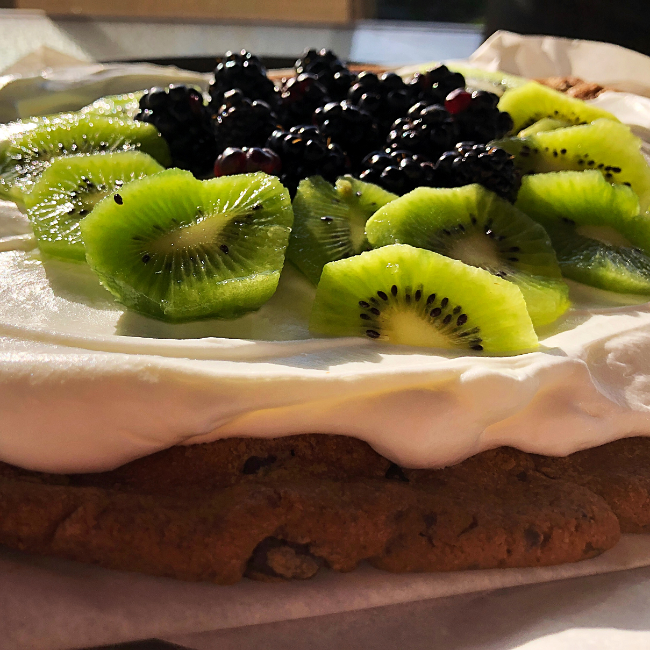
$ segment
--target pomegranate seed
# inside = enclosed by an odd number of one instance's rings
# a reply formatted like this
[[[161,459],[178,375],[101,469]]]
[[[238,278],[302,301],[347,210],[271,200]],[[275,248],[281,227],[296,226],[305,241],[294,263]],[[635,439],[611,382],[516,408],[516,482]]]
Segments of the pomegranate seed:
[[[472,95],[463,89],[461,88],[457,88],[447,95],[444,105],[445,109],[451,114],[457,114],[467,109],[472,101]]]

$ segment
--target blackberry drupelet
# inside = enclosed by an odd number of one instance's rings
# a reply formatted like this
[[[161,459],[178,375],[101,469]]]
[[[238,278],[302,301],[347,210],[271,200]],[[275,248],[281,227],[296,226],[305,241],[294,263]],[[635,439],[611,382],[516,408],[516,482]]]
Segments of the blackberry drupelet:
[[[437,159],[442,153],[452,148],[458,140],[458,131],[452,116],[440,105],[428,105],[424,102],[419,102],[410,108],[406,117],[395,121],[387,139],[387,144],[389,148],[404,150],[423,155],[433,160]]]
[[[458,129],[459,140],[485,144],[492,140],[505,136],[513,127],[513,122],[509,114],[498,110],[499,97],[495,94],[485,91],[476,91],[471,94],[464,90],[458,89],[449,94],[445,100],[445,107],[452,115]]]
[[[363,158],[371,151],[380,146],[381,140],[378,129],[371,115],[346,101],[338,102],[332,102],[316,110],[314,114],[314,120],[319,130],[327,139],[341,147],[348,156],[352,165],[352,169],[356,171]]]
[[[301,179],[314,175],[320,175],[330,182],[334,182],[338,176],[344,175],[350,171],[349,161],[341,148],[333,143],[329,143],[316,127],[309,125],[293,127],[287,131],[278,129],[268,138],[267,147],[273,151],[280,157],[282,165],[280,180],[289,190],[293,198]]]
[[[337,56],[330,50],[323,49],[319,50],[309,49],[295,62],[296,75],[303,73],[314,74],[326,89],[331,99],[335,101],[340,101],[346,98],[350,86],[354,83],[355,76]]]
[[[286,81],[281,90],[281,105],[279,109],[279,114],[282,125],[286,128],[302,124],[307,124],[311,122],[314,111],[330,101],[327,91],[314,74],[302,73]]]
[[[389,150],[373,152],[366,157],[362,164],[363,170],[358,177],[362,180],[373,183],[395,194],[402,195],[420,186],[430,186],[434,178],[434,165],[425,157],[404,150]]]
[[[279,176],[281,169],[281,161],[278,155],[274,152],[267,148],[237,148],[229,147],[222,152],[215,161],[214,170],[215,177],[255,172],[261,171],[271,175]]]
[[[410,106],[414,103],[412,99],[412,92],[400,76],[394,73],[386,73],[378,77],[374,72],[360,72],[355,84],[350,89],[348,96],[348,101],[371,115],[377,123],[381,134],[385,138],[395,120],[406,115]]]
[[[446,97],[454,90],[460,88],[465,89],[465,79],[462,74],[450,71],[446,66],[442,65],[437,68],[428,71],[424,73],[416,73],[408,85],[413,97],[413,102],[417,102],[422,101],[428,104],[443,104]]]
[[[240,90],[232,90],[225,93],[224,101],[217,114],[213,116],[212,122],[219,153],[228,147],[263,147],[271,133],[279,127],[279,120],[268,104],[260,100],[252,100],[244,96]]]
[[[446,152],[439,158],[435,165],[434,185],[438,187],[457,187],[474,183],[478,183],[509,201],[514,202],[520,185],[520,178],[513,161],[513,157],[503,149],[487,145],[461,142],[456,145],[454,150]]]
[[[218,153],[216,141],[212,131],[209,111],[204,105],[201,93],[194,88],[183,85],[172,85],[167,89],[155,87],[144,93],[139,101],[140,111],[134,119],[153,124],[168,143],[172,157],[173,166],[188,170],[198,177],[210,174]]]
[[[225,92],[234,89],[240,89],[244,96],[252,100],[261,100],[275,107],[279,100],[279,95],[273,82],[267,76],[267,71],[258,58],[245,50],[238,53],[227,52],[224,58],[214,69],[214,81],[210,84],[209,91],[211,99],[210,106],[214,112],[223,104]]]

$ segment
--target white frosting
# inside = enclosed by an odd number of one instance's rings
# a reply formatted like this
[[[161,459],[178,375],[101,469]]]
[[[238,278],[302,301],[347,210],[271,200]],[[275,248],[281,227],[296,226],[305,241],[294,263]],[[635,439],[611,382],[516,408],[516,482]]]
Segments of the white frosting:
[[[40,261],[25,218],[10,203],[0,203],[0,460],[32,469],[57,472],[104,470],[175,444],[189,444],[236,436],[268,437],[313,432],[350,435],[363,439],[388,458],[407,467],[441,467],[498,445],[511,445],[526,451],[559,456],[630,435],[650,435],[650,304],[615,306],[615,296],[574,286],[572,296],[581,305],[543,337],[539,352],[511,357],[460,356],[439,351],[380,345],[371,340],[312,338],[306,327],[314,289],[294,270],[284,271],[277,294],[258,312],[233,321],[214,320],[171,326],[121,309],[84,265]]]

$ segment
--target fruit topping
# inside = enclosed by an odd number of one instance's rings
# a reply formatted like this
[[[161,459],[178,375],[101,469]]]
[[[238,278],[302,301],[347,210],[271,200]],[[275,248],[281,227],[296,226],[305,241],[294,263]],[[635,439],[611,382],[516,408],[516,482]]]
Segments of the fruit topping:
[[[262,64],[258,57],[245,50],[236,53],[230,51],[226,53],[224,59],[220,61],[214,70],[214,80],[209,87],[209,93],[211,98],[210,106],[216,113],[224,102],[224,95],[228,90],[239,89],[243,95],[251,100],[261,100],[272,106],[276,105],[279,99],[278,93],[272,80],[268,78],[266,69]]]
[[[204,176],[210,173],[217,154],[217,149],[211,127],[210,115],[204,105],[201,93],[193,87],[182,85],[172,85],[165,89],[156,87],[144,92],[139,101],[140,110],[135,116],[136,120],[153,124],[168,143],[171,153],[173,166],[189,170],[196,176]]]
[[[93,209],[95,205],[110,193],[121,190],[125,183],[162,171],[164,168],[148,155],[135,151],[113,153],[70,156],[55,159],[38,180],[29,194],[25,195],[25,205],[41,252],[45,255],[67,260],[85,261],[85,250],[81,236],[80,223]]]
[[[445,101],[445,107],[453,116],[458,132],[459,140],[485,144],[492,140],[503,137],[512,130],[513,122],[509,114],[498,109],[499,98],[496,94],[485,91],[474,91],[467,100],[461,91],[452,91]],[[450,111],[449,107],[455,109]]]
[[[611,113],[592,105],[542,85],[536,82],[530,82],[520,87],[507,90],[499,101],[499,109],[509,113],[513,121],[513,131],[517,132],[544,118],[550,118],[564,121],[572,125],[585,124],[601,118],[605,118],[618,121]]]
[[[30,190],[34,183],[53,159],[71,154],[140,150],[150,155],[165,167],[171,163],[168,145],[153,125],[137,121],[89,115],[68,114],[48,121],[42,125],[11,140],[0,151],[0,196],[21,202],[23,193]]]
[[[391,245],[327,264],[324,268],[317,290],[309,327],[316,333],[343,336],[359,336],[390,343],[500,354],[514,353],[536,349],[538,342],[520,290],[513,284],[496,277],[485,271],[429,251],[405,245]]]
[[[398,195],[402,195],[420,186],[432,186],[435,174],[433,165],[426,157],[406,151],[397,149],[386,149],[388,150],[370,153],[362,162],[361,166],[362,170],[359,176],[361,180],[378,185],[388,191]]]
[[[378,126],[382,138],[386,137],[394,121],[406,115],[410,106],[414,103],[411,90],[400,76],[394,73],[385,73],[378,77],[374,72],[360,72],[355,84],[350,89],[348,96],[348,101],[371,115]]]
[[[616,292],[646,294],[650,292],[650,219],[645,215],[640,215],[638,199],[634,192],[625,185],[611,185],[595,170],[580,172],[571,171],[525,176],[516,206],[544,225],[550,236],[557,253],[562,273],[567,277],[585,284]]]
[[[172,321],[181,321],[207,317],[231,318],[258,308],[272,296],[277,286],[293,219],[289,195],[276,178],[259,172],[202,181],[196,179],[187,171],[167,170],[158,174],[127,184],[117,193],[104,199],[81,224],[88,262],[108,290],[127,307],[154,317]]]
[[[544,228],[506,201],[477,184],[460,188],[446,189],[420,188],[386,205],[367,221],[366,230],[369,242],[375,247],[401,243],[428,249],[486,270],[496,276],[515,283],[521,290],[531,318],[536,327],[552,322],[568,309],[568,288],[561,278],[561,273],[548,236]]]
[[[247,99],[240,90],[232,90],[225,93],[223,102],[213,120],[213,128],[217,143],[217,148],[220,152],[229,147],[263,147],[271,133],[280,126],[278,118],[269,105],[265,101]]]
[[[319,50],[309,49],[296,61],[295,66],[296,76],[306,72],[315,75],[326,90],[332,100],[339,101],[344,100],[350,87],[354,81],[354,76],[342,61],[330,50],[323,49]]]
[[[279,109],[282,124],[287,127],[311,123],[314,110],[328,103],[330,99],[325,88],[314,74],[303,73],[291,78],[285,82],[281,90],[281,105]]]
[[[439,187],[458,187],[474,183],[478,183],[502,197],[513,202],[516,197],[520,181],[520,176],[509,153],[502,149],[488,145],[459,142],[454,150],[444,153],[435,164],[435,171],[432,183],[419,183],[423,185],[433,185]]]
[[[365,236],[366,222],[379,208],[398,197],[374,185],[349,177],[339,178],[334,186],[318,175],[301,181],[293,203],[294,223],[286,255],[314,284],[318,283],[324,265],[332,261],[356,255],[371,248]]]
[[[241,149],[230,147],[222,152],[215,162],[214,171],[214,176],[216,177],[261,171],[271,175],[279,176],[281,169],[281,161],[278,155],[268,148],[247,148],[245,147]]]
[[[515,164],[524,173],[569,170],[578,171],[596,169],[611,183],[630,185],[639,197],[641,211],[647,210],[650,205],[650,169],[640,150],[642,141],[634,136],[628,126],[606,119],[600,119],[590,124],[557,129],[538,133],[525,138],[509,138],[498,141],[497,145],[515,155]]]
[[[293,127],[287,131],[278,129],[268,138],[267,147],[274,151],[280,158],[282,163],[281,181],[289,190],[293,197],[301,180],[314,175],[320,175],[331,182],[335,181],[337,177],[350,172],[350,164],[343,150],[337,145],[328,141],[315,126],[305,126]]]
[[[347,154],[355,171],[366,154],[381,145],[378,129],[370,114],[347,102],[347,100],[339,103],[332,102],[316,110],[314,114],[314,121],[317,125],[320,132],[325,138],[341,147]]]
[[[412,94],[413,103],[422,101],[426,104],[436,104],[443,105],[446,98],[453,90],[465,88],[465,79],[462,74],[450,70],[444,64],[434,69],[421,73],[416,73],[408,84]]]
[[[444,152],[450,150],[459,139],[457,127],[453,117],[440,105],[428,105],[423,102],[419,102],[410,108],[406,117],[395,120],[387,139],[388,147],[405,150],[426,156],[431,160],[435,160]]]

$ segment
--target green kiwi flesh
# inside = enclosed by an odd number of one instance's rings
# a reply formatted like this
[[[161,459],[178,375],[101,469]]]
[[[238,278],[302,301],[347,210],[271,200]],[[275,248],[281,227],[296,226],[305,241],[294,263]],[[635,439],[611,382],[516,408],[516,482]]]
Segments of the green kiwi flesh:
[[[257,309],[272,296],[277,286],[293,219],[289,194],[276,177],[259,172],[199,181],[186,171],[170,169],[127,184],[123,189],[99,202],[90,215],[80,223],[88,262],[103,284],[126,307],[153,317],[170,321],[184,321],[207,317],[230,318]]]
[[[132,119],[139,111],[139,100],[145,91],[139,91],[118,95],[113,95],[100,98],[79,110],[81,114],[105,116],[114,116],[124,119],[128,118]]]
[[[569,171],[524,176],[516,205],[548,230],[557,253],[561,269],[565,276],[589,285],[621,293],[650,293],[650,220],[649,216],[639,214],[638,196],[627,186],[609,184],[597,170],[581,172]]]
[[[445,63],[450,70],[461,73],[465,77],[467,88],[474,90],[486,90],[494,93],[500,96],[509,89],[520,87],[528,83],[525,78],[499,71],[489,71],[452,62],[453,63]]]
[[[353,257],[329,263],[325,266],[318,286],[310,320],[310,329],[316,333],[339,336],[359,336],[390,343],[425,347],[448,348],[464,351],[508,354],[536,349],[538,342],[520,290],[513,284],[500,279],[485,271],[427,250],[396,244],[365,252]]]
[[[341,177],[334,186],[320,176],[314,176],[300,182],[293,204],[294,222],[286,257],[299,268],[314,284],[318,283],[324,264],[355,255],[371,248],[366,238],[365,227],[367,219],[384,205],[398,197],[375,185],[349,177]]]
[[[526,138],[508,138],[497,141],[496,145],[505,149],[515,156],[515,164],[524,173],[537,173],[567,170],[580,171],[592,169],[598,170],[608,182],[619,184],[628,185],[637,193],[642,213],[650,207],[650,168],[641,151],[642,141],[633,135],[629,127],[621,123],[603,119],[599,119],[590,124],[557,129],[532,135]]]
[[[376,247],[397,243],[402,243],[427,249],[484,269],[497,276],[517,284],[523,293],[531,319],[536,327],[553,322],[569,308],[568,288],[562,277],[550,240],[544,228],[506,201],[478,184],[455,188],[418,188],[383,207],[367,222],[366,231],[370,243]]]
[[[121,189],[125,183],[162,171],[163,167],[147,154],[137,151],[100,154],[84,154],[54,159],[35,184],[31,192],[25,195],[25,206],[42,254],[64,260],[85,262],[85,250],[81,235],[80,223],[105,196]]]
[[[0,196],[22,203],[24,194],[30,191],[36,180],[53,159],[64,155],[131,150],[140,150],[150,155],[165,167],[171,164],[169,148],[154,126],[147,123],[102,116],[69,114],[52,120],[9,141],[0,151]]]
[[[499,102],[499,110],[508,112],[512,118],[514,123],[513,132],[518,132],[528,127],[543,118],[550,118],[565,121],[572,125],[585,124],[601,118],[605,118],[618,122],[617,118],[609,112],[538,83],[531,81],[519,87],[509,89],[504,93]]]
[[[551,118],[543,118],[523,130],[521,130],[516,137],[523,138],[540,133],[555,130],[559,128],[565,128],[573,125],[565,121]]]

